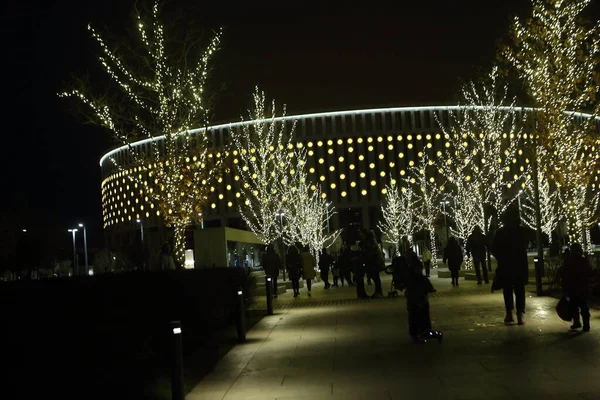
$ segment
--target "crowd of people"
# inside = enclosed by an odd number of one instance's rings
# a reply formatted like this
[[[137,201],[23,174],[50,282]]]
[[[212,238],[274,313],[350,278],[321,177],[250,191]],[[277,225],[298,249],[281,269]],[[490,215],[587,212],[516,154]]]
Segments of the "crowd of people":
[[[518,212],[509,207],[503,217],[503,226],[497,230],[492,240],[488,240],[480,227],[476,226],[465,242],[465,254],[472,259],[478,285],[490,283],[486,259],[491,253],[498,262],[491,290],[502,290],[506,312],[504,322],[510,324],[515,322],[513,313],[516,308],[516,321],[519,326],[525,324],[525,286],[528,282],[529,270],[527,251],[529,245],[527,231],[521,226]],[[382,297],[383,292],[380,273],[385,270],[384,254],[373,232],[363,229],[360,233],[360,240],[351,245],[344,243],[336,259],[324,249],[319,255],[318,268],[325,290],[345,284],[355,287],[358,299]],[[393,283],[397,289],[406,290],[407,306],[409,318],[409,334],[416,340],[432,336],[428,295],[435,291],[430,279],[432,254],[425,246],[421,259],[404,238],[396,256],[392,259]],[[590,330],[590,315],[588,301],[593,271],[579,243],[573,243],[557,276],[568,299],[573,322],[571,329]],[[300,295],[299,284],[300,279],[306,280],[307,296],[311,296],[312,284],[317,272],[317,263],[307,247],[289,246],[286,258],[286,267],[295,298]],[[443,262],[449,269],[453,287],[459,287],[459,272],[465,261],[460,243],[455,237],[449,237],[443,255]],[[263,259],[263,265],[267,274],[273,278],[275,298],[277,294],[277,278],[283,263],[271,245]],[[374,284],[374,294],[368,297],[365,287],[365,277],[368,285]],[[329,282],[330,272],[334,283]]]

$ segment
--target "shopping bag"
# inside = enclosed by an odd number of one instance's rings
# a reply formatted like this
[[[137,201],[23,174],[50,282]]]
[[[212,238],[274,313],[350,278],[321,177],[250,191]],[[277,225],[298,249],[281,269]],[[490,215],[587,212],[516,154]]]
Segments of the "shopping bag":
[[[498,268],[497,268],[493,279],[491,287],[491,291],[492,293],[495,291],[503,289],[502,280],[502,275],[501,277],[502,270]]]
[[[562,320],[566,321],[570,321],[573,319],[572,318],[569,307],[569,298],[565,296],[563,296],[559,301],[556,307],[556,311],[558,315]]]

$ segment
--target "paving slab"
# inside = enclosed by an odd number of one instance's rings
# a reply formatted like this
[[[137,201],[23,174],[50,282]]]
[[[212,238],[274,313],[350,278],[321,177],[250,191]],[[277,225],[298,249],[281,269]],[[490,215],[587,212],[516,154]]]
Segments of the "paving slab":
[[[406,304],[404,296],[367,300],[357,300],[355,289],[347,286],[325,290],[321,283],[314,284],[310,299],[303,288],[298,299],[287,293],[274,300],[275,315],[266,316],[247,333],[248,342],[235,346],[187,396],[188,400],[216,399],[221,400],[251,399],[280,400],[358,399],[377,400],[430,398],[449,399],[542,399],[579,400],[600,399],[600,309],[592,308],[592,331],[585,334],[568,332],[569,323],[560,320],[555,313],[556,299],[536,296],[528,291],[526,322],[524,326],[504,325],[502,293],[490,293],[490,287],[461,279],[459,287],[451,287],[450,280],[433,276],[431,280],[438,291],[430,296],[433,328],[444,331],[444,341],[415,344],[408,336]],[[267,309],[264,298],[258,298],[252,307],[257,310]],[[390,277],[382,274],[384,290],[391,284]],[[373,286],[367,286],[367,291],[373,291]]]

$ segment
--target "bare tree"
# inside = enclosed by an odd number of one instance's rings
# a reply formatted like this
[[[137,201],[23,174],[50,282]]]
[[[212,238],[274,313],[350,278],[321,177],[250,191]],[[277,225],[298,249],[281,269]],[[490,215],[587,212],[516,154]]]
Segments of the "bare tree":
[[[59,95],[78,99],[92,111],[91,115],[84,113],[91,121],[108,129],[115,139],[128,147],[128,159],[123,162],[113,157],[109,158],[118,171],[118,177],[129,181],[140,198],[145,198],[150,209],[157,208],[156,214],[162,216],[165,225],[174,229],[176,259],[183,264],[185,246],[184,237],[186,227],[202,212],[208,203],[211,192],[220,176],[225,158],[228,154],[227,148],[216,149],[205,129],[194,129],[208,126],[209,111],[205,89],[209,70],[209,63],[220,41],[221,31],[215,33],[212,39],[204,49],[198,49],[197,42],[187,40],[177,54],[167,48],[168,43],[163,24],[159,20],[159,0],[155,2],[148,16],[137,12],[136,26],[141,44],[140,51],[133,50],[135,46],[114,46],[112,50],[96,30],[88,26],[89,31],[100,47],[101,55],[97,58],[108,77],[115,96],[97,96],[88,84],[79,79],[75,88]],[[105,217],[105,227],[126,220],[124,215],[119,219],[114,213]],[[144,151],[133,143],[146,138],[151,150]]]

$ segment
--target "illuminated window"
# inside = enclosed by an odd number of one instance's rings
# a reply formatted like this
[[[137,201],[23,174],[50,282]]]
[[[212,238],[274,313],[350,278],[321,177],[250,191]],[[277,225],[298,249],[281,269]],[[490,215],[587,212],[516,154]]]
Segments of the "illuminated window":
[[[393,150],[393,145],[389,144],[391,145],[388,145],[388,150]]]
[[[401,176],[404,176],[405,174],[405,170],[401,170],[400,173]]]
[[[422,135],[420,134],[417,135],[417,140],[421,140],[422,139]]]
[[[408,149],[412,149],[413,148],[413,144],[411,143],[410,142],[407,146]]]
[[[369,152],[373,151],[374,147],[372,146],[368,146],[368,150]]]
[[[367,140],[368,143],[372,143],[373,142],[373,138],[372,137],[368,137]]]
[[[364,155],[361,154],[359,157],[359,161],[363,161],[364,159]]]
[[[333,154],[334,151],[332,151],[334,150],[330,148],[328,151],[328,154]]]
[[[347,194],[346,191],[342,191],[341,194],[342,197],[346,197]]]
[[[350,164],[349,167],[350,170],[354,170],[355,169],[355,165],[354,164]]]
[[[357,141],[357,143],[363,143],[363,138],[358,138]]]
[[[314,154],[313,150],[309,150],[308,154],[309,156],[313,156]]]
[[[385,171],[381,171],[380,174],[381,177],[384,177],[385,175]]]
[[[377,140],[378,142],[382,142],[383,140],[383,138],[382,137],[378,137]]]
[[[354,152],[353,151],[353,147],[348,147],[347,151],[350,153]]]
[[[328,146],[330,146],[334,143],[333,142],[332,140],[328,140],[327,143]]]
[[[230,200],[227,204],[228,207],[232,207],[233,205],[233,204]]]
[[[330,185],[331,189],[335,189],[336,188],[336,184],[334,183],[333,183]]]
[[[371,186],[375,186],[376,185],[376,181],[374,180],[373,180],[369,183],[371,183]]]
[[[326,177],[325,179],[325,176],[321,176],[320,179],[320,181],[325,181]]]
[[[310,149],[311,148],[313,147],[313,142],[308,142],[307,145]]]
[[[332,173],[335,169],[335,167],[334,166],[330,166],[329,169]]]
[[[352,187],[356,187],[356,182],[351,182],[350,186]]]
[[[338,139],[337,143],[338,145],[342,145],[343,144],[343,140],[342,139]]]
[[[352,144],[353,143],[353,139],[352,138],[348,138],[347,141],[348,144]]]
[[[362,195],[365,196],[367,195],[367,190],[363,189],[361,192]]]
[[[384,159],[384,155],[382,154],[380,154],[379,157],[380,160],[383,160]]]
[[[341,155],[338,159],[338,160],[340,163],[344,162],[344,157],[342,156]]]
[[[389,164],[390,168],[392,168],[396,165],[395,164],[394,162],[390,162]]]
[[[344,180],[346,176],[344,175],[346,174],[342,174],[338,177],[342,180]]]
[[[401,159],[404,158],[404,155],[401,151],[398,155],[400,159],[401,157]]]
[[[322,141],[318,141],[317,144],[317,146],[321,147],[323,144],[323,142]]]
[[[324,163],[324,159],[323,158],[319,158],[318,162],[320,163],[318,164],[323,164]]]
[[[361,178],[365,178],[366,174],[365,172],[361,172],[360,175]]]

